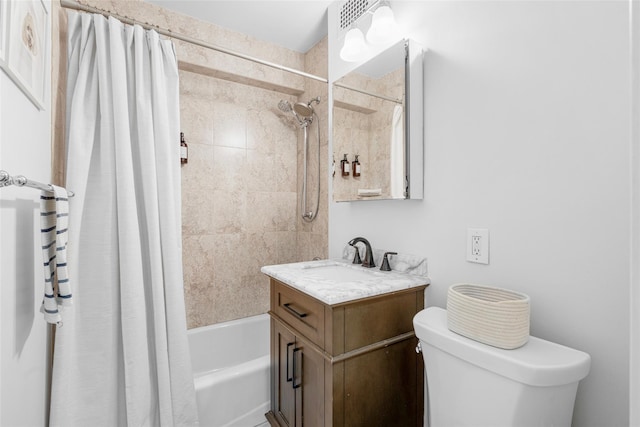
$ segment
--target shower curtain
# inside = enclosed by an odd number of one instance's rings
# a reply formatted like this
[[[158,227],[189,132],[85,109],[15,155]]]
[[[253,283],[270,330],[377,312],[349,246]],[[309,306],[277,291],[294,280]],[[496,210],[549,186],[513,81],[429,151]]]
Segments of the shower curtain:
[[[68,258],[70,274],[74,282],[74,307],[65,314],[63,326],[57,329],[55,341],[50,426],[178,426],[197,425],[197,412],[187,340],[182,276],[179,147],[179,94],[177,60],[172,42],[159,39],[157,33],[126,25],[113,18],[68,12],[67,149],[67,184],[76,194],[70,204]]]

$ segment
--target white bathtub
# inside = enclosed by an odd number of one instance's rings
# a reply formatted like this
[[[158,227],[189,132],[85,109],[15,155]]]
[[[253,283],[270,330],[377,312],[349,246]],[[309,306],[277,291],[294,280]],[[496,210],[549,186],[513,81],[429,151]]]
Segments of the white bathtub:
[[[203,427],[251,427],[264,424],[266,420],[264,415],[270,408],[270,375],[269,342],[270,329],[269,316],[265,314],[188,330],[189,341],[200,424]]]

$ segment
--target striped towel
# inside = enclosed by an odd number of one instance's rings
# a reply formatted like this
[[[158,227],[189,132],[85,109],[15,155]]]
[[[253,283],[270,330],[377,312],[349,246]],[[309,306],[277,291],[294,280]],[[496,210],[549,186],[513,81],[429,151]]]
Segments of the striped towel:
[[[67,192],[64,188],[53,186],[53,197],[49,191],[41,194],[41,235],[45,284],[44,295],[41,311],[46,321],[62,327],[62,319],[59,306],[68,306],[72,304],[72,296],[68,274],[66,249],[68,238],[68,197]]]

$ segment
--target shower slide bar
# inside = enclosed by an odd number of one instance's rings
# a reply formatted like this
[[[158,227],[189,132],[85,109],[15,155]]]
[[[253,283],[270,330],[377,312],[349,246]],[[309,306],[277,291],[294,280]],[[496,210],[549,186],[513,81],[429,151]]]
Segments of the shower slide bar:
[[[53,188],[50,184],[46,184],[35,181],[30,180],[23,176],[22,175],[12,176],[7,172],[3,170],[0,170],[0,188],[11,185],[20,186],[25,186],[46,191],[53,192]],[[73,198],[74,194],[73,191],[68,191],[68,196]]]
[[[379,94],[372,93],[352,86],[336,82],[333,82],[334,86],[353,91],[361,93],[367,95],[396,103],[402,105],[404,100],[394,98]]]
[[[151,24],[139,22],[131,18],[90,6],[84,5],[71,0],[61,0],[61,6],[64,8],[99,14],[105,16],[111,16],[119,20],[124,23],[132,25],[138,25],[147,30],[153,30],[161,35],[179,40],[195,45],[213,50],[239,58],[250,61],[273,68],[323,82],[328,84],[328,79],[279,64],[267,61],[213,44],[197,39],[166,29]]]

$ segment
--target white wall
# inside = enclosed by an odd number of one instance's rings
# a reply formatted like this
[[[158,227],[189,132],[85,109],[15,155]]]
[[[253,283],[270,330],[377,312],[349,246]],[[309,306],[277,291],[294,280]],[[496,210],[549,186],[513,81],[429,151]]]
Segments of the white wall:
[[[0,426],[45,426],[46,374],[46,326],[39,311],[43,289],[43,277],[39,230],[39,191],[29,188],[5,187],[0,190]],[[46,110],[40,111],[31,103],[4,72],[0,70],[0,168],[16,175],[22,174],[31,179],[43,182],[50,182],[51,128],[49,101],[45,100]]]
[[[428,256],[432,283],[427,292],[427,305],[445,306],[447,286],[461,282],[490,284],[525,292],[532,298],[532,335],[584,350],[592,356],[592,372],[580,385],[574,414],[574,426],[629,426],[631,243],[631,90],[629,8],[628,1],[519,1],[393,2],[393,8],[407,35],[429,49],[425,61],[425,200],[330,204],[329,256],[339,256],[346,241],[359,234],[368,238],[374,247]],[[490,229],[490,265],[471,264],[465,261],[467,227]],[[330,78],[337,78],[345,67],[335,61],[340,46],[329,22]]]

